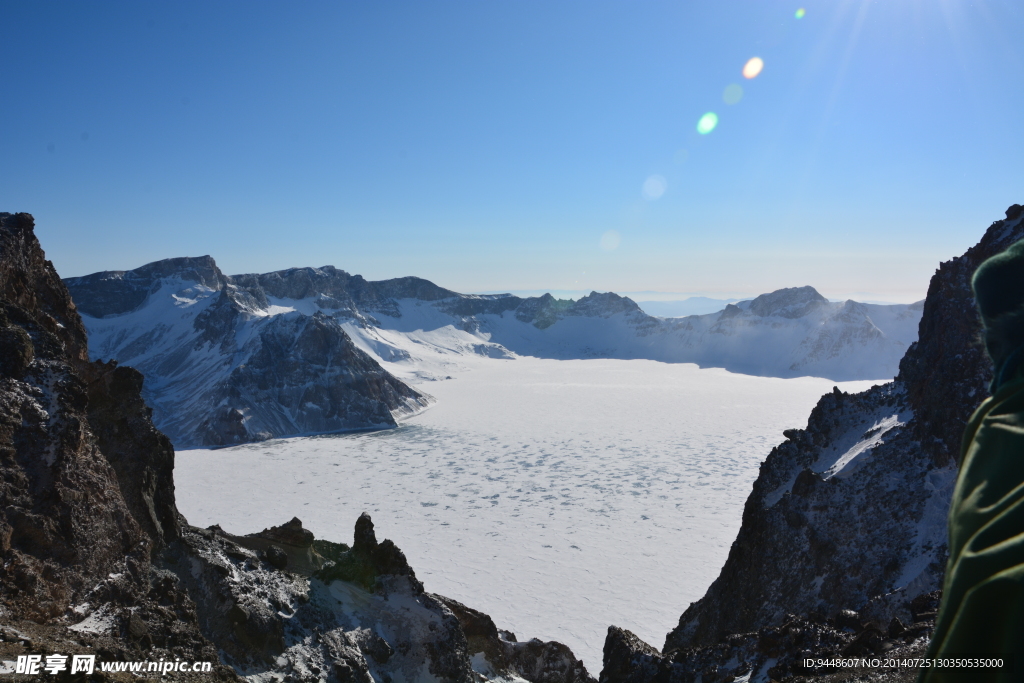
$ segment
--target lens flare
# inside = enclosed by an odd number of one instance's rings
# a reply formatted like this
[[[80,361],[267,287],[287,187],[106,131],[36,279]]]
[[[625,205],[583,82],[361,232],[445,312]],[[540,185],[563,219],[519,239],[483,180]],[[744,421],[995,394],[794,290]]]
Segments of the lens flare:
[[[673,158],[673,162],[678,165],[685,163],[688,158],[689,154],[688,150],[684,149],[679,149],[674,153]]]
[[[714,130],[718,123],[718,116],[713,112],[708,112],[702,116],[697,125],[697,129],[698,133],[705,135]]]
[[[644,183],[642,189],[642,194],[644,198],[650,201],[656,200],[662,196],[667,188],[667,181],[662,175],[651,175]]]
[[[743,66],[742,75],[748,79],[752,79],[758,76],[761,72],[764,66],[764,63],[762,59],[758,57],[753,57]]]
[[[602,235],[599,242],[599,247],[604,251],[610,252],[618,248],[621,242],[621,238],[618,232],[614,230],[609,230]]]
[[[806,10],[803,8],[801,8],[796,11],[795,16],[796,19],[803,19],[806,14]]]
[[[737,84],[730,84],[725,89],[723,93],[723,100],[726,104],[731,105],[737,104],[743,98],[743,90],[741,86]]]

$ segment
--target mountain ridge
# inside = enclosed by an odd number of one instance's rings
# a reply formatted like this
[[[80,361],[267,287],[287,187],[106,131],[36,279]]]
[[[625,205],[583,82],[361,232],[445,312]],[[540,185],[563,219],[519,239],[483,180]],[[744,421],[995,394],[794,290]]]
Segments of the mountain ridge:
[[[595,291],[577,300],[560,300],[549,294],[526,298],[507,294],[463,295],[414,276],[372,282],[332,266],[289,269],[261,274],[225,275],[210,256],[165,259],[130,271],[106,271],[64,281],[79,307],[89,334],[93,356],[135,366],[148,378],[143,390],[159,426],[179,447],[227,445],[262,439],[349,429],[390,427],[431,404],[429,395],[408,385],[449,377],[451,364],[467,354],[512,359],[519,355],[559,358],[612,358],[688,362],[749,374],[785,377],[819,375],[840,381],[891,376],[913,336],[919,309],[916,305],[880,306],[853,302],[831,303],[810,286],[779,290],[728,306],[716,313],[667,320],[648,315],[629,297]],[[325,375],[315,388],[307,388],[316,379],[302,369],[303,363],[320,367]],[[330,372],[334,359],[343,358],[348,370]],[[346,396],[331,394],[341,385],[350,387]]]
[[[221,446],[292,435],[395,426],[395,415],[415,413],[431,400],[389,373],[355,344],[334,318],[318,311],[314,316],[267,315],[271,306],[266,289],[245,275],[238,281],[222,273],[211,256],[167,259],[130,271],[108,271],[66,280],[85,320],[115,320],[130,317],[156,297],[167,304],[164,318],[144,316],[130,339],[119,329],[119,352],[103,355],[120,362],[131,361],[148,377],[143,393],[154,408],[157,424],[178,445]],[[272,292],[284,293],[301,286],[306,271],[294,270],[284,286],[279,278],[266,278]],[[344,303],[320,296],[326,307],[343,308]],[[339,270],[329,274],[336,280],[350,277]]]

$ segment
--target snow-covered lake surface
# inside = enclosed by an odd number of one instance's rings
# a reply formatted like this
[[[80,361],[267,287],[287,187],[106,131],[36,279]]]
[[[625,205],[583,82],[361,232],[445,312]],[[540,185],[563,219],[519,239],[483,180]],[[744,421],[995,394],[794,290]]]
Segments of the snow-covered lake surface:
[[[372,514],[378,539],[390,538],[401,548],[428,591],[443,594],[491,615],[498,627],[513,631],[521,639],[559,640],[571,647],[595,676],[600,672],[604,636],[611,623],[629,629],[658,648],[689,603],[700,598],[718,573],[739,528],[743,506],[760,463],[789,427],[804,427],[812,406],[837,383],[818,378],[774,379],[644,360],[554,360],[520,357],[513,360],[461,357],[451,379],[417,385],[438,399],[435,406],[391,431],[285,439],[221,450],[178,451],[175,478],[178,506],[193,525],[218,524],[234,534],[252,533],[297,517],[319,537],[351,544],[354,521],[363,510]],[[875,381],[838,383],[843,391],[861,391]]]

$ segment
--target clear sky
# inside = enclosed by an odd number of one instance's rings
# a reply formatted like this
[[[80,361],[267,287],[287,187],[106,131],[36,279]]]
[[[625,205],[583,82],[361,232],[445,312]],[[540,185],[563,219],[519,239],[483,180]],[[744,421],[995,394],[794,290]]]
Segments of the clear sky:
[[[130,267],[173,256],[212,254],[228,274],[330,264],[375,279],[416,274],[458,291],[578,290],[675,292],[723,296],[811,284],[828,297],[907,301],[923,298],[935,266],[970,247],[1010,203],[1024,203],[1024,4],[1018,0],[785,0],[359,2],[1,2],[0,210],[32,212],[44,247],[63,276]],[[761,73],[746,79],[743,68],[754,56],[764,61]]]

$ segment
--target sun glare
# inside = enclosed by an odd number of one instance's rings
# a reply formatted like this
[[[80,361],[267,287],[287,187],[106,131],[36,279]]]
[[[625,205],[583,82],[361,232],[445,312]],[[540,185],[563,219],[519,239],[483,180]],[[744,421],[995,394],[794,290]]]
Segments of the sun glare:
[[[761,72],[764,66],[764,63],[762,59],[758,57],[752,57],[744,66],[742,72],[743,76],[748,79],[752,79],[758,76]]]

